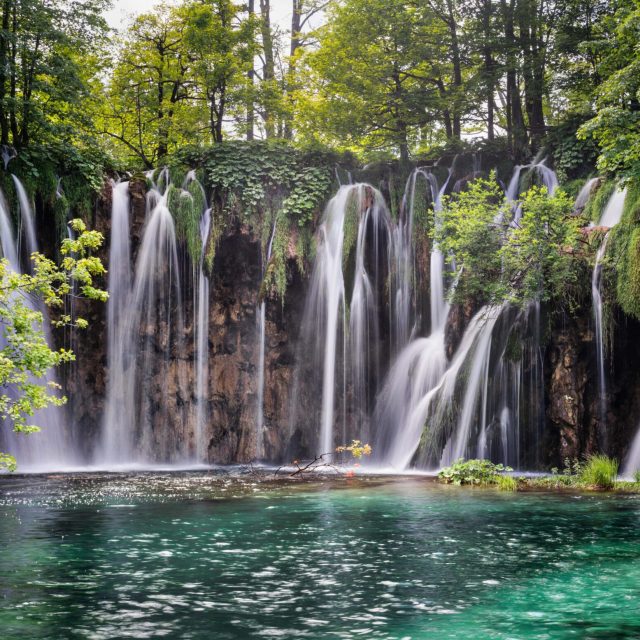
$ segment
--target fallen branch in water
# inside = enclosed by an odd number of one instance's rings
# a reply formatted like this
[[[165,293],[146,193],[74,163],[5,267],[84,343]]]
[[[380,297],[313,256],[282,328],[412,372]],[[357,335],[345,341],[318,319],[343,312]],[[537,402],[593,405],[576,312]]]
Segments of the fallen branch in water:
[[[331,461],[329,457],[334,454],[329,452],[317,455],[312,459],[300,461],[294,460],[291,464],[296,467],[295,471],[289,474],[289,477],[293,477],[307,473],[311,473],[321,469],[330,469],[338,474],[343,473],[346,477],[354,476],[354,471],[348,469],[345,471]],[[358,460],[364,455],[370,455],[372,450],[369,444],[363,444],[358,440],[353,440],[351,444],[337,447],[335,453],[350,453],[354,460]],[[286,467],[283,465],[276,470],[274,475],[277,475],[280,471]]]

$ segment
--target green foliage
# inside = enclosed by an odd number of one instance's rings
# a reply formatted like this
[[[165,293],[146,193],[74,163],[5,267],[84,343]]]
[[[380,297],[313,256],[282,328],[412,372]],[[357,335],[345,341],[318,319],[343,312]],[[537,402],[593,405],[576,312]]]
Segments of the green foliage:
[[[496,485],[499,490],[504,491],[511,492],[515,492],[518,490],[519,486],[518,480],[512,476],[499,474],[496,478]]]
[[[348,0],[331,6],[328,22],[318,30],[319,46],[302,56],[299,62],[299,72],[304,81],[299,83],[306,88],[296,93],[296,123],[303,139],[337,144],[341,148],[368,152],[391,152],[406,157],[410,146],[415,146],[422,127],[440,106],[444,96],[434,89],[434,78],[440,75],[445,94],[451,79],[441,74],[440,65],[445,56],[448,33],[445,25],[427,4],[408,5],[400,0]]]
[[[503,285],[501,281],[502,266],[500,257],[503,229],[503,225],[496,220],[502,200],[502,192],[493,174],[489,180],[482,179],[471,182],[468,189],[453,197],[444,198],[441,227],[435,231],[435,239],[450,262],[454,260],[456,265],[462,269],[458,284],[453,294],[455,303],[471,299],[492,300],[502,299]]]
[[[206,148],[185,148],[172,159],[171,170],[175,172],[177,167],[201,167],[207,190],[213,192],[214,230],[205,250],[205,264],[210,271],[214,260],[216,239],[222,234],[231,220],[239,219],[258,230],[265,251],[275,220],[276,230],[270,259],[266,269],[260,293],[262,299],[273,289],[283,300],[287,284],[287,266],[292,247],[296,250],[299,267],[303,270],[305,258],[312,250],[310,232],[326,201],[333,185],[333,167],[340,156],[323,151],[301,151],[284,142],[261,141],[247,142],[236,141],[222,143]],[[192,236],[195,247],[199,246],[199,235],[196,242],[195,216],[191,218],[185,203],[181,209],[175,195],[171,193],[170,209],[182,212],[174,214],[184,237]]]
[[[592,455],[583,461],[576,459],[565,459],[562,473],[556,468],[552,469],[552,476],[527,480],[527,485],[536,488],[563,488],[586,489],[614,489],[617,485],[618,462],[604,455]]]
[[[502,473],[513,471],[512,469],[501,464],[495,464],[488,460],[478,460],[480,459],[467,460],[459,459],[452,465],[444,468],[439,472],[438,477],[441,481],[447,484],[462,485],[491,485],[498,484],[498,479]]]
[[[598,155],[598,148],[593,139],[577,138],[577,130],[584,121],[583,117],[572,115],[549,132],[545,145],[550,149],[553,159],[553,165],[561,183],[578,178],[585,179],[594,169]]]
[[[561,190],[557,190],[553,197],[549,197],[545,188],[534,187],[525,193],[522,202],[522,216],[517,226],[507,234],[507,239],[499,252],[505,275],[506,293],[508,299],[517,302],[532,300],[548,301],[552,299],[563,302],[563,306],[570,309],[575,306],[571,294],[579,284],[575,256],[579,235],[580,220],[572,215],[573,201]]]
[[[19,148],[26,148],[33,142],[84,142],[88,138],[85,134],[91,125],[87,100],[91,86],[102,86],[99,77],[102,70],[102,51],[107,45],[107,26],[102,13],[106,5],[105,0],[5,0],[2,4],[3,21],[2,44],[0,48],[0,142]]]
[[[581,483],[587,486],[605,489],[611,489],[616,485],[618,470],[618,461],[610,458],[604,455],[593,455],[587,459],[585,463],[580,470],[578,478]]]
[[[461,269],[457,285],[453,293],[453,302],[475,300],[485,303],[499,303],[506,299],[516,304],[524,304],[532,300],[547,301],[553,299],[560,301],[564,307],[573,308],[579,295],[581,270],[576,256],[581,220],[572,215],[573,202],[562,190],[557,190],[553,197],[549,197],[544,187],[532,187],[520,198],[521,218],[516,225],[508,224],[511,214],[493,175],[489,180],[477,180],[470,183],[468,189],[453,197],[445,198],[441,227],[435,231],[436,240],[449,260]]]
[[[635,472],[633,476],[634,480],[635,483],[639,483],[640,485],[640,470],[639,470]]]
[[[596,115],[579,129],[579,136],[584,139],[593,138],[601,148],[598,166],[602,172],[636,179],[640,179],[640,112],[638,108],[638,100],[640,96],[640,54],[637,43],[640,32],[640,7],[637,2],[630,1],[617,4],[614,18],[609,21],[613,27],[611,37],[598,43],[600,58],[598,71],[603,80],[596,90]]]
[[[185,189],[177,188],[173,185],[169,186],[167,196],[168,206],[176,222],[176,235],[177,239],[185,242],[189,254],[194,265],[198,265],[203,250],[200,229],[200,221],[206,206],[206,202],[198,183],[192,182]]]
[[[43,325],[43,314],[38,305],[28,304],[26,300],[38,300],[49,307],[64,308],[64,299],[70,295],[74,286],[84,297],[105,302],[108,293],[95,286],[95,278],[105,275],[103,264],[92,253],[101,246],[103,239],[100,233],[87,230],[82,220],[74,220],[71,224],[77,235],[76,239],[65,239],[61,248],[62,261],[59,265],[39,254],[33,254],[33,274],[23,274],[13,271],[6,259],[0,260],[0,321],[4,345],[0,353],[0,417],[17,432],[26,434],[38,431],[38,427],[28,422],[36,411],[51,405],[62,405],[66,399],[57,395],[55,385],[40,382],[50,369],[73,359],[73,352],[64,349],[54,350],[48,345]],[[0,466],[13,470],[17,462],[8,454],[0,454]],[[74,322],[70,316],[62,314],[54,323],[55,327],[69,326]],[[74,326],[81,329],[87,327],[87,321],[76,317]]]

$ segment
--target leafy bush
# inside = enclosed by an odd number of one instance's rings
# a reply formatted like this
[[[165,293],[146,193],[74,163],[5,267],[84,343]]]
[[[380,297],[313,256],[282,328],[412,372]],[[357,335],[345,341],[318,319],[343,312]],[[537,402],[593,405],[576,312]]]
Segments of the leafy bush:
[[[578,306],[581,297],[583,273],[581,267],[584,261],[577,250],[581,220],[572,215],[573,202],[560,188],[550,198],[545,188],[534,186],[521,196],[521,217],[517,223],[511,222],[512,213],[492,173],[490,180],[475,180],[464,192],[445,199],[442,226],[435,232],[436,239],[450,262],[460,269],[457,284],[452,293],[452,301],[460,303],[470,300],[486,303],[500,303],[506,299],[515,304],[523,305],[533,300],[546,301],[557,300],[563,308],[572,310]]]
[[[502,240],[502,225],[495,220],[503,199],[502,191],[493,174],[489,180],[482,179],[471,182],[468,189],[456,195],[444,199],[444,208],[441,227],[435,231],[436,240],[450,262],[462,267],[462,274],[453,292],[453,302],[463,302],[470,299],[479,299],[490,301],[502,298],[500,247]]]
[[[581,469],[578,478],[582,484],[592,487],[596,487],[604,489],[610,489],[614,487],[616,483],[618,471],[618,461],[601,454],[597,454],[589,457]]]
[[[459,459],[453,465],[444,468],[439,472],[438,476],[441,481],[447,484],[462,485],[488,485],[497,484],[501,473],[513,471],[512,469],[501,464],[495,464],[488,460],[483,460],[475,459],[469,460]]]

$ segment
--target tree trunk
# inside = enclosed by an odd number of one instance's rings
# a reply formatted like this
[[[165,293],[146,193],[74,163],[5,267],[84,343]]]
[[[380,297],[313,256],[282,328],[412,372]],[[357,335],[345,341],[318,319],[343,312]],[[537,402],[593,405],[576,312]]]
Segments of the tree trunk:
[[[501,0],[501,5],[504,25],[504,33],[506,42],[507,108],[507,119],[509,130],[509,137],[511,144],[511,152],[514,160],[518,162],[522,159],[527,147],[527,138],[517,77],[517,62],[514,50],[516,43],[514,27],[514,12],[515,0]]]
[[[461,102],[462,80],[461,54],[457,30],[456,17],[454,11],[454,7],[453,0],[447,0],[448,22],[451,40],[451,49],[453,69],[454,101],[453,99],[453,137],[461,139]]]
[[[164,50],[158,47],[160,56],[160,66],[158,67],[157,100],[158,136],[156,153],[158,161],[165,157],[168,151],[168,133],[165,120],[164,105],[164,78],[163,74],[164,62]]]
[[[14,2],[12,16],[12,33],[15,35],[10,48],[11,57],[10,70],[10,88],[11,106],[9,110],[9,115],[13,144],[19,146],[19,132],[15,108],[16,103],[17,85],[16,71],[17,49],[17,44],[15,36],[17,32],[17,6]]]
[[[0,37],[0,144],[9,145],[9,127],[8,116],[5,105],[8,57],[8,40],[12,0],[4,0],[3,4],[2,25],[2,33]]]
[[[261,18],[261,33],[262,37],[264,58],[263,81],[267,86],[268,93],[272,92],[273,86],[271,86],[275,78],[275,69],[273,45],[273,40],[270,19],[270,0],[260,0]],[[275,134],[275,128],[273,120],[273,114],[267,98],[267,103],[264,108],[265,133],[267,138],[273,138]]]
[[[453,138],[453,127],[452,123],[451,114],[449,108],[443,108],[442,112],[443,122],[445,127],[445,131],[446,137],[449,140]],[[443,80],[439,78],[436,82],[443,104],[447,104],[447,94],[445,86]]]
[[[254,60],[252,59],[250,68],[247,74],[247,84],[248,92],[246,106],[246,138],[248,142],[254,139],[254,130],[255,112],[253,92],[254,88],[255,69],[254,68]],[[248,12],[250,21],[255,16],[255,0],[248,0]]]
[[[300,35],[301,31],[302,9],[303,0],[292,0],[291,40],[290,41],[290,52],[287,87],[287,98],[291,104],[291,93],[294,88],[295,74],[296,70],[295,65],[295,56],[302,43]],[[285,121],[284,134],[284,139],[292,139],[293,135],[290,116],[287,116]]]
[[[484,0],[483,13],[483,31],[484,41],[483,45],[484,59],[484,68],[486,88],[487,114],[487,136],[488,140],[494,140],[495,136],[494,125],[494,113],[495,109],[494,100],[495,81],[494,74],[494,67],[491,43],[491,22],[492,4],[491,0]]]

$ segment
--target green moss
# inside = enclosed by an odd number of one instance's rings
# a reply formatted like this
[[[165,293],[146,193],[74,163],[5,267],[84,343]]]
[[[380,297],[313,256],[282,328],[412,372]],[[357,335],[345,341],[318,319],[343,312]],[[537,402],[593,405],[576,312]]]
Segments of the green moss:
[[[629,184],[621,222],[613,229],[608,254],[608,266],[615,270],[616,296],[616,301],[625,313],[640,320],[640,184]]]
[[[292,244],[296,247],[298,266],[302,271],[313,250],[312,232],[335,185],[335,167],[339,161],[350,167],[348,158],[326,151],[303,151],[282,142],[266,141],[230,141],[206,148],[192,147],[181,150],[169,161],[170,173],[175,179],[183,177],[188,169],[196,168],[199,181],[213,194],[214,209],[212,235],[205,247],[205,263],[208,269],[212,269],[217,240],[233,221],[240,220],[253,228],[265,252],[275,217],[278,221],[270,263],[267,267],[262,288],[262,296],[272,288],[281,296],[285,294],[287,278],[288,247]],[[177,223],[185,227],[179,231],[193,248],[197,243],[188,240],[193,232],[193,221],[183,206],[176,214]],[[178,222],[178,217],[184,217],[184,224]]]
[[[176,236],[179,241],[185,242],[189,254],[194,265],[199,264],[202,251],[202,243],[200,231],[200,221],[206,204],[198,183],[191,183],[186,190],[170,186],[167,197],[168,205],[176,224]]]

